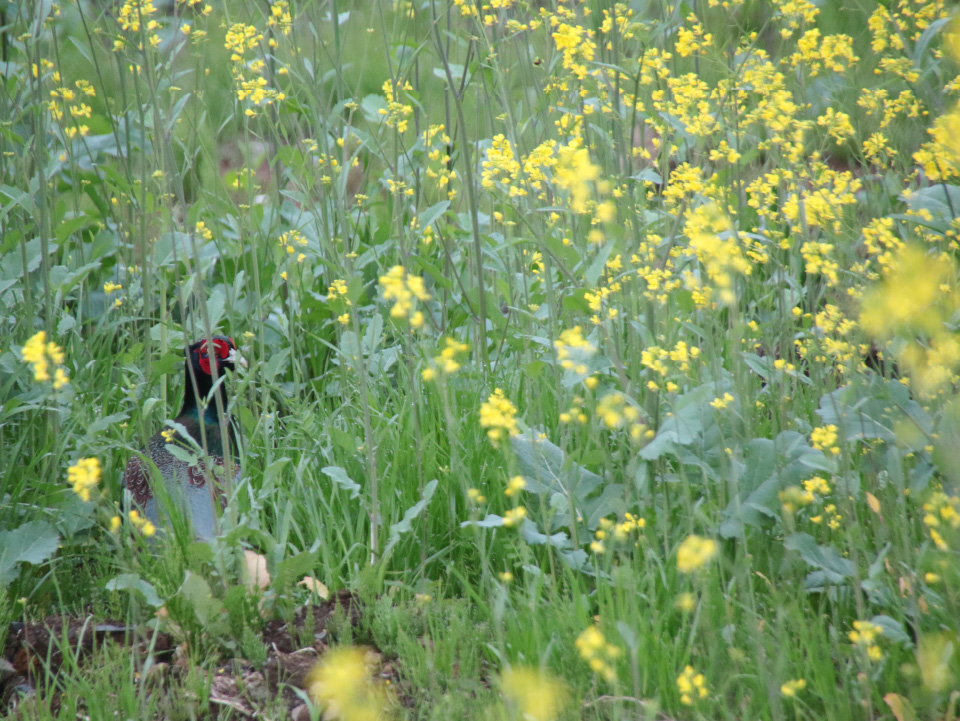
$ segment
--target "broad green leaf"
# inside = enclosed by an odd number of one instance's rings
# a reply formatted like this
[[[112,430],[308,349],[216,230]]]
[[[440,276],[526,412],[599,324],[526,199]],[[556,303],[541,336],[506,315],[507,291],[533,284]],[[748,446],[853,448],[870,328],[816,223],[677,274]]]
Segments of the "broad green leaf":
[[[358,498],[362,489],[361,486],[350,479],[345,470],[336,466],[327,466],[322,469],[322,472],[331,478],[335,484],[348,491],[351,499]]]
[[[50,524],[42,521],[30,521],[13,530],[0,532],[0,589],[5,588],[18,576],[18,564],[25,563],[33,565],[42,563],[55,554],[60,542],[60,536]]]
[[[132,573],[127,573],[119,575],[108,581],[105,585],[106,590],[111,591],[117,591],[126,590],[139,592],[144,598],[147,604],[154,608],[160,608],[163,604],[153,585],[142,579],[139,575]]]
[[[813,537],[805,533],[800,532],[792,534],[785,539],[783,544],[786,549],[796,551],[805,562],[823,572],[827,581],[835,584],[842,583],[845,578],[854,576],[856,568],[852,561],[841,556],[832,546],[819,546]]]

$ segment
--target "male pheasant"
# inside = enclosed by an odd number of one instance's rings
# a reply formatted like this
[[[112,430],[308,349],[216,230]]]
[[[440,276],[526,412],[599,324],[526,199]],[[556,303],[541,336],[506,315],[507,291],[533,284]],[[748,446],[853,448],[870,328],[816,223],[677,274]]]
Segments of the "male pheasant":
[[[196,447],[173,430],[160,431],[151,438],[142,454],[149,457],[165,484],[166,495],[183,509],[192,526],[195,536],[201,540],[210,540],[216,536],[217,511],[214,507],[214,496],[223,509],[226,499],[212,471],[207,471],[203,458],[207,458],[216,466],[224,467],[224,451],[215,395],[210,394],[213,385],[212,360],[216,360],[217,378],[223,377],[225,370],[234,371],[236,365],[246,366],[246,361],[240,356],[232,339],[224,336],[214,336],[209,345],[205,339],[186,348],[184,401],[181,411],[175,419],[204,451],[204,456],[193,465],[177,458],[166,449],[169,443],[192,453]],[[124,474],[124,484],[143,513],[156,526],[160,525],[159,501],[151,484],[159,475],[137,454],[127,462]],[[233,424],[228,421],[230,448],[239,480],[239,462]],[[227,409],[226,378],[218,386],[223,409]],[[213,494],[207,483],[213,479]]]

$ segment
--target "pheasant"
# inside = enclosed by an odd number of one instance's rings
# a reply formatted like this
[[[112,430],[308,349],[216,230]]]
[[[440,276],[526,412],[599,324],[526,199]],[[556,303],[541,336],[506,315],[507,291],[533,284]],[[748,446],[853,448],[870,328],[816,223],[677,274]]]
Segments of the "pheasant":
[[[162,478],[167,496],[184,510],[198,539],[208,541],[216,536],[217,511],[214,507],[214,496],[223,510],[226,499],[212,471],[207,471],[203,458],[207,458],[216,466],[224,467],[224,453],[216,399],[211,393],[213,384],[212,361],[216,360],[217,378],[221,378],[226,370],[234,371],[236,365],[246,366],[246,361],[240,356],[232,339],[224,336],[214,336],[209,345],[205,339],[186,348],[184,399],[182,409],[175,419],[204,451],[204,457],[193,464],[179,459],[168,450],[167,445],[178,446],[191,454],[197,447],[174,430],[160,431],[151,438],[145,450],[129,459],[124,472],[124,485],[130,492],[135,503],[155,526],[160,526],[159,502],[151,485],[155,479]],[[232,423],[228,422],[230,447],[239,480],[239,460],[237,456],[237,445]],[[217,386],[223,409],[227,407],[226,378]],[[208,479],[213,479],[213,493],[207,485]],[[148,456],[158,473],[142,457]]]

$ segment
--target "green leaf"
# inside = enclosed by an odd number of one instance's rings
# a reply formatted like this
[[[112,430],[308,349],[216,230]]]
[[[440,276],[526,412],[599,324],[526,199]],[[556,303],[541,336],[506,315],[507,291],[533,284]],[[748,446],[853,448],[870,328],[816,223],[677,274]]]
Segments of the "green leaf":
[[[335,484],[348,491],[351,499],[358,498],[362,489],[361,486],[350,479],[345,470],[336,466],[327,466],[322,469],[322,472],[331,478]]]
[[[202,577],[188,570],[185,579],[178,592],[192,610],[199,624],[207,631],[217,632],[214,627],[225,625],[223,614],[224,608],[222,603],[214,597],[208,584]]]
[[[0,532],[0,589],[5,588],[18,576],[18,564],[24,563],[35,565],[42,563],[55,554],[60,542],[60,536],[50,524],[42,521],[30,521],[10,531]]]
[[[898,643],[908,644],[912,643],[911,637],[905,630],[902,624],[889,616],[880,614],[873,617],[870,622],[881,627],[883,635],[887,638]]]
[[[425,509],[432,497],[439,482],[435,479],[427,483],[423,490],[420,500],[412,506],[406,510],[401,521],[391,525],[388,543],[384,549],[383,554],[385,556],[389,553],[398,541],[401,535],[412,531],[412,521]]]
[[[760,527],[769,524],[770,520],[779,516],[779,492],[788,486],[798,484],[816,470],[832,471],[834,462],[820,451],[810,447],[805,437],[794,431],[782,431],[775,440],[763,439],[754,439],[748,444],[743,465],[745,469],[736,486],[736,491],[723,513],[724,519],[719,528],[720,535],[726,538],[742,536],[746,526]]]
[[[726,377],[718,382],[708,382],[686,393],[676,400],[673,411],[660,426],[654,439],[641,450],[640,457],[645,460],[655,460],[668,453],[672,452],[676,446],[688,444],[701,436],[707,421],[713,417],[713,409],[708,403],[717,397],[721,396],[730,389],[730,381]]]
[[[835,584],[840,583],[847,577],[851,577],[855,574],[856,568],[853,562],[841,556],[833,547],[817,545],[813,537],[805,533],[794,533],[786,538],[783,545],[786,549],[798,552],[805,562],[823,572],[827,580]]]
[[[462,522],[460,527],[465,527],[474,526],[484,528],[498,528],[503,526],[503,517],[495,514],[488,514],[483,520],[475,521],[471,520]]]
[[[154,608],[158,608],[162,606],[163,602],[157,593],[154,586],[136,574],[130,573],[125,573],[117,576],[106,583],[105,588],[109,591],[119,591],[123,590],[136,591],[142,594],[147,604]]]

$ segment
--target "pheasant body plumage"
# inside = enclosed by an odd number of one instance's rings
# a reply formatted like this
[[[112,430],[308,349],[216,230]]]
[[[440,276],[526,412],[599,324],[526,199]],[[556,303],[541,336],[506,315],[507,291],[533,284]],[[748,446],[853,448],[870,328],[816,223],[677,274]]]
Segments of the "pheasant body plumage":
[[[162,480],[169,499],[180,505],[191,522],[195,536],[202,540],[209,540],[216,536],[217,514],[215,503],[223,510],[227,499],[216,477],[222,477],[225,456],[215,398],[209,393],[212,387],[211,360],[216,358],[218,377],[227,369],[233,371],[236,363],[245,364],[231,339],[224,336],[214,336],[212,352],[208,352],[206,342],[202,341],[191,346],[186,350],[184,405],[175,420],[205,452],[194,464],[180,459],[170,452],[168,445],[179,447],[192,454],[197,447],[178,432],[168,428],[152,436],[142,453],[150,462],[137,455],[130,457],[124,473],[124,483],[134,502],[155,526],[161,526],[160,502],[153,488],[156,471]],[[228,423],[228,437],[235,469],[235,481],[239,480],[240,470],[236,439],[232,423]],[[227,406],[225,380],[218,388],[224,410]],[[208,484],[213,481],[213,494]],[[207,462],[214,466],[208,470]]]

